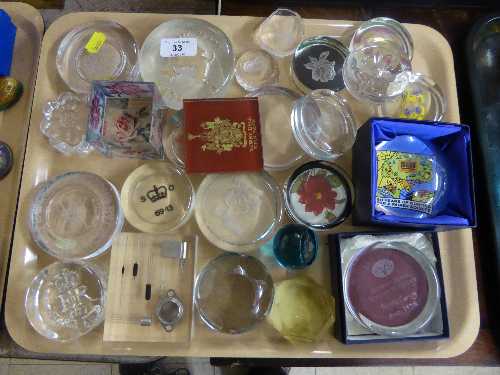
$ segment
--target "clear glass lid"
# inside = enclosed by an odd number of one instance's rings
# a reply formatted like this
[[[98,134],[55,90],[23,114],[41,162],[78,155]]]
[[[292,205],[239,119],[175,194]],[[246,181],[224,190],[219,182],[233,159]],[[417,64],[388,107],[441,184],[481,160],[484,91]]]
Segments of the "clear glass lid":
[[[265,86],[274,84],[278,82],[279,74],[278,64],[270,54],[263,50],[249,50],[245,52],[238,58],[235,69],[235,77],[238,84],[246,91],[253,91]]]

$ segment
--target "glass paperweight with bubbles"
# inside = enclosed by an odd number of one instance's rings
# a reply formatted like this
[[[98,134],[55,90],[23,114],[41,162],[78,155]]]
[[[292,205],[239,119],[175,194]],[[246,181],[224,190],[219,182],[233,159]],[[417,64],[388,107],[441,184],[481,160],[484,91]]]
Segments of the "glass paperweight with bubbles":
[[[350,94],[358,100],[376,104],[395,99],[397,96],[401,95],[408,84],[411,70],[411,64],[409,59],[406,55],[397,45],[390,43],[383,43],[385,44],[371,45],[355,50],[350,53],[345,61],[343,68],[343,76],[345,85]]]
[[[304,25],[301,16],[297,13],[289,9],[280,8],[276,10],[260,24],[254,34],[254,40],[260,47],[272,55],[280,58],[291,55],[304,36]]]
[[[279,71],[278,64],[270,54],[263,50],[259,50],[255,49],[246,51],[238,58],[235,69],[235,77],[238,84],[247,91],[254,91],[264,86],[274,84],[278,81],[279,75]]]
[[[88,264],[72,262],[56,262],[45,268],[36,275],[26,293],[25,300],[25,312],[30,323],[37,332],[48,339],[62,342],[73,341],[93,330],[104,321],[106,297],[106,277],[99,269]]]
[[[87,94],[90,90],[91,83],[95,80],[132,80],[137,62],[137,52],[138,48],[134,38],[128,30],[116,22],[108,21],[95,21],[75,28],[68,33],[62,40],[58,48],[56,59],[56,64],[59,75],[73,92]]]

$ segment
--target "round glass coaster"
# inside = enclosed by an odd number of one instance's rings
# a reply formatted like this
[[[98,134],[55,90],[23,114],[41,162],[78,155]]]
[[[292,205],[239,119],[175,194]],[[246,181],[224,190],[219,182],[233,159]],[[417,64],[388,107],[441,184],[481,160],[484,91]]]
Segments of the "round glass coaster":
[[[297,142],[306,153],[315,159],[324,160],[334,160],[336,159],[351,149],[354,143],[357,131],[357,128],[354,117],[350,108],[345,100],[330,90],[323,89],[321,90],[315,90],[295,102],[292,113],[292,125],[293,133]]]
[[[352,316],[361,324],[373,332],[385,336],[407,336],[415,333],[427,325],[434,315],[439,302],[440,290],[436,272],[432,264],[426,256],[414,247],[402,242],[378,242],[361,250],[351,258],[346,269],[343,286],[346,305]]]
[[[235,77],[238,84],[246,91],[253,91],[265,86],[274,84],[278,82],[279,74],[279,69],[277,64],[273,57],[270,54],[263,50],[248,50],[241,55],[236,62],[235,73]]]
[[[36,192],[31,203],[29,219],[29,227],[34,241],[46,253],[57,258],[66,260],[73,259],[89,260],[105,252],[111,245],[114,236],[121,232],[124,220],[122,211],[120,207],[118,190],[109,182],[96,174],[85,172],[69,172],[58,176],[41,185]]]
[[[60,76],[72,91],[77,93],[88,94],[93,80],[131,80],[137,61],[137,45],[133,37],[128,30],[116,22],[108,21],[96,21],[74,28],[64,37],[58,48],[56,59],[56,65]]]
[[[334,91],[340,91],[345,87],[342,75],[342,69],[345,59],[348,54],[348,50],[341,42],[334,38],[326,36],[318,36],[306,39],[299,44],[294,53],[291,69],[294,81],[301,91],[305,93],[318,89],[328,89]]]
[[[282,214],[282,208],[279,189],[274,179],[266,173],[236,173],[210,174],[205,177],[199,187],[197,194],[197,202],[195,212],[196,220],[201,231],[209,241],[219,248],[230,251],[242,252],[254,250],[271,238],[277,230]]]
[[[384,43],[364,47],[353,51],[350,53],[344,63],[343,70],[343,77],[346,88],[353,97],[361,101],[378,104],[382,103],[388,100],[392,100],[401,95],[408,84],[411,71],[411,64],[409,59],[399,47],[392,43]]]
[[[413,55],[413,40],[407,29],[398,21],[387,17],[377,17],[361,23],[351,39],[349,50],[352,51],[371,45],[382,43],[394,43],[403,51],[411,62]]]
[[[133,171],[127,178],[122,188],[121,195],[121,201],[126,219],[133,226],[139,230],[149,233],[159,233],[170,232],[180,227],[188,221],[193,210],[195,197],[192,183],[183,171],[166,162],[146,163]]]
[[[37,332],[48,339],[62,342],[73,341],[93,330],[103,322],[105,317],[106,289],[106,277],[97,267],[77,262],[56,262],[45,268],[36,275],[26,292],[25,301],[25,312],[30,323]]]
[[[446,109],[446,100],[439,86],[430,78],[421,74],[417,73],[411,75],[407,86],[404,90],[402,94],[392,101],[386,101],[378,107],[379,116],[385,117],[400,118],[415,120],[440,121],[444,116]]]
[[[301,97],[298,94],[286,88],[277,86],[266,86],[247,95],[259,98],[259,106],[264,164],[265,168],[269,170],[282,170],[287,169],[303,158],[304,153],[294,137],[291,122],[291,115],[295,101]]]
[[[327,230],[342,223],[351,211],[353,199],[353,189],[352,184],[344,172],[336,166],[330,163],[312,161],[301,166],[292,173],[285,184],[283,190],[285,202],[285,206],[289,215],[297,222],[302,224],[314,230]]]

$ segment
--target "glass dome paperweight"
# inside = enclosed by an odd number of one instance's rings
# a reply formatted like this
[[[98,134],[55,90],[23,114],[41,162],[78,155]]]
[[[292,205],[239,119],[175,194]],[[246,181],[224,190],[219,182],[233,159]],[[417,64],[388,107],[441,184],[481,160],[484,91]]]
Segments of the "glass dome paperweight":
[[[98,175],[86,172],[69,172],[58,176],[42,184],[37,190],[31,203],[29,219],[29,227],[34,241],[46,253],[59,259],[68,260],[74,259],[87,260],[95,257],[105,252],[111,245],[113,239],[122,229],[124,220],[120,205],[118,192],[112,184]]]
[[[309,266],[315,261],[319,245],[319,240],[314,232],[309,228],[300,224],[288,224],[281,228],[277,233],[273,239],[273,252],[276,259],[281,266],[291,270],[303,269]]]
[[[227,253],[212,260],[202,269],[196,280],[194,295],[194,300],[201,319],[208,327],[219,332],[233,334],[243,333],[253,328],[257,323],[265,318],[272,304],[274,292],[273,280],[263,264],[257,259],[251,256],[231,253]]]
[[[351,40],[349,49],[352,51],[372,45],[387,43],[392,43],[398,46],[408,58],[411,62],[413,55],[413,40],[408,30],[399,21],[386,17],[377,17],[361,23],[355,32]]]
[[[104,321],[106,297],[106,276],[97,268],[88,264],[73,262],[56,262],[45,268],[36,275],[26,292],[25,301],[25,309],[26,315],[32,327],[41,335],[51,340],[63,342],[73,341],[93,330]]]
[[[68,155],[77,154],[82,155],[87,154],[92,151],[92,147],[86,140],[86,135],[89,111],[90,111],[87,100],[84,96],[77,95],[71,92],[63,92],[57,99],[49,101],[44,108],[43,113],[43,118],[40,127],[43,134],[48,138],[49,142],[55,149],[64,154]]]
[[[264,167],[269,170],[282,170],[287,169],[303,158],[304,153],[294,137],[291,122],[291,116],[294,104],[300,97],[298,94],[286,88],[277,86],[265,86],[247,95],[259,98],[259,107]]]
[[[132,80],[133,71],[137,63],[137,45],[133,37],[128,30],[116,22],[108,21],[95,21],[75,28],[65,35],[59,46],[56,57],[56,64],[59,75],[72,91],[77,93],[88,94],[92,81],[97,80]]]
[[[279,68],[276,61],[274,59],[270,54],[263,50],[249,50],[245,52],[238,58],[235,69],[235,77],[238,84],[246,91],[253,91],[265,86],[277,83],[279,76]]]
[[[401,118],[415,120],[441,121],[446,111],[446,100],[444,95],[439,86],[429,77],[416,73],[409,76],[409,82],[402,94],[391,101],[387,101],[381,104],[378,108],[378,112],[380,116],[384,117]]]
[[[187,222],[191,215],[195,198],[193,185],[185,173],[181,170],[166,162],[151,162],[141,166],[133,171],[127,178],[122,188],[121,195],[121,201],[125,216],[130,224],[141,231],[149,233],[163,233],[173,231]]]
[[[209,241],[219,248],[230,251],[243,252],[254,250],[271,238],[277,230],[282,214],[282,208],[279,188],[275,180],[266,172],[260,173],[236,173],[210,174],[205,177],[198,188],[195,214],[196,220],[201,231]]]
[[[343,70],[343,77],[346,88],[353,97],[361,101],[377,104],[382,103],[388,100],[392,100],[401,95],[408,84],[411,71],[411,64],[409,59],[399,47],[392,43],[383,43],[385,44],[371,45],[355,50],[350,53],[344,63]]]
[[[144,42],[139,55],[139,63],[142,80],[156,83],[165,105],[176,110],[182,109],[182,102],[184,98],[194,99],[199,98],[212,98],[221,96],[225,88],[233,76],[234,71],[235,59],[231,42],[225,33],[214,25],[204,20],[191,18],[177,18],[166,21],[154,29],[147,37]],[[179,45],[185,45],[177,51]]]
[[[304,36],[304,25],[301,16],[297,13],[289,9],[280,8],[276,10],[259,25],[254,34],[254,40],[260,48],[266,51],[272,55],[280,58],[291,55]]]
[[[315,159],[322,160],[334,160],[341,156],[352,148],[356,137],[357,129],[354,116],[346,100],[330,90],[323,89],[319,90],[315,90],[295,102],[292,113],[292,123],[293,133],[297,142],[306,153]]]

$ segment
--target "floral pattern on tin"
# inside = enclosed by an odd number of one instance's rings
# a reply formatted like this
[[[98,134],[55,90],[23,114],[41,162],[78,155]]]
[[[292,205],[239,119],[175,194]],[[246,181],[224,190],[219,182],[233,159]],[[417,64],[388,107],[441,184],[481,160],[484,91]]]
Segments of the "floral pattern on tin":
[[[318,58],[312,57],[314,56],[309,56],[309,62],[303,65],[305,68],[312,71],[312,79],[315,81],[325,83],[330,81],[334,79],[336,75],[335,67],[336,63],[334,60],[328,61],[329,51],[325,51],[320,54]]]

